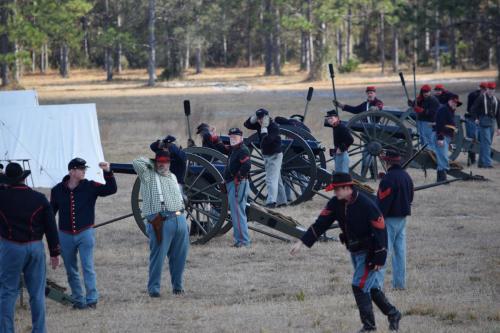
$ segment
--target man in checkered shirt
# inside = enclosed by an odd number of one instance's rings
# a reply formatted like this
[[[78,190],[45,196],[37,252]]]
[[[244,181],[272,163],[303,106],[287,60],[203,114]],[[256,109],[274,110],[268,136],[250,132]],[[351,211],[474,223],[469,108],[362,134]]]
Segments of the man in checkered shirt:
[[[170,163],[170,152],[161,150],[156,153],[155,159],[140,158],[133,160],[133,167],[141,180],[142,214],[150,223],[160,215],[165,219],[161,228],[161,236],[159,241],[151,223],[146,224],[150,243],[150,256],[148,290],[150,297],[159,297],[162,268],[166,255],[169,259],[169,269],[171,277],[172,289],[174,294],[183,294],[183,273],[189,249],[189,234],[188,227],[184,213],[184,207],[183,198],[175,175],[169,171]]]

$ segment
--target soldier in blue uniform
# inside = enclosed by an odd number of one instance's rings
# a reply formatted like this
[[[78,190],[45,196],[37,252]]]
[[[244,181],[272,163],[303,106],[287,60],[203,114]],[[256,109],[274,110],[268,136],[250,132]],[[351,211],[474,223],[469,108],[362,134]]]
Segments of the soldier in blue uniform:
[[[45,297],[46,271],[45,252],[42,239],[45,234],[47,240],[50,257],[50,262],[53,269],[59,266],[59,256],[61,252],[55,219],[49,203],[43,194],[35,191],[25,185],[25,179],[30,173],[29,169],[24,171],[18,163],[9,163],[6,168],[5,175],[0,175],[0,333],[15,333],[14,324],[15,304],[18,297],[21,274],[24,273],[24,283],[30,296],[30,303],[33,333],[46,333],[45,314]]]
[[[225,181],[231,214],[231,218],[233,226],[234,247],[240,247],[244,246],[248,247],[250,244],[250,239],[248,231],[246,208],[248,197],[249,186],[248,179],[248,173],[251,167],[250,156],[250,152],[243,142],[242,131],[238,128],[231,128],[228,133],[230,137],[230,144],[231,148],[230,153],[224,173],[224,177]]]
[[[475,117],[472,110],[472,107],[477,98],[481,96],[488,90],[488,82],[481,82],[479,85],[479,89],[475,90],[468,94],[467,103],[467,108],[466,112],[464,116],[465,120],[465,124],[466,134],[467,138],[471,139],[473,143],[478,143],[478,127],[475,121]],[[468,152],[468,164],[475,164],[476,160],[476,154],[473,152]]]
[[[378,206],[384,216],[388,237],[388,253],[392,258],[392,284],[393,288],[402,290],[406,288],[406,217],[411,215],[411,205],[413,201],[414,189],[413,181],[406,171],[401,166],[401,157],[398,151],[392,150],[386,150],[381,158],[386,165],[387,172],[383,177],[379,185],[377,196],[377,200]]]
[[[455,112],[457,108],[463,104],[459,100],[458,95],[452,94],[446,103],[441,105],[436,114],[436,123],[433,129],[432,141],[436,155],[437,163],[437,182],[445,181],[447,178],[447,172],[449,169],[449,145],[454,136],[456,130],[455,117]]]
[[[480,147],[480,152],[479,156],[478,167],[483,168],[493,168],[491,156],[491,146],[494,133],[495,122],[497,125],[497,135],[500,135],[500,103],[494,94],[496,87],[496,82],[489,82],[487,91],[476,99],[471,109],[475,120],[478,126]]]
[[[387,233],[383,216],[373,201],[369,197],[353,188],[353,182],[351,176],[345,173],[333,173],[332,182],[326,190],[335,190],[335,195],[321,212],[315,223],[311,225],[300,241],[294,244],[290,253],[294,255],[298,253],[303,244],[310,248],[328,228],[337,220],[341,229],[340,240],[349,250],[354,270],[352,281],[352,288],[359,311],[361,321],[363,325],[360,332],[376,331],[375,319],[372,304],[372,300],[388,318],[390,330],[398,331],[401,314],[394,305],[389,302],[382,290],[383,270],[387,254]]]
[[[331,110],[326,113],[324,126],[333,128],[333,140],[334,148],[330,150],[330,156],[334,158],[335,164],[335,171],[340,172],[349,173],[349,159],[348,148],[353,144],[354,140],[350,131],[340,119],[338,114],[336,110]]]

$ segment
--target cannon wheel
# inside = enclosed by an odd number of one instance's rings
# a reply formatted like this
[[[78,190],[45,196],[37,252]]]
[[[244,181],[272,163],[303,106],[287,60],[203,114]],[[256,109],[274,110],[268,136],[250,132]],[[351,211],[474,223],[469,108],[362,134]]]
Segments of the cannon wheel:
[[[220,190],[223,179],[220,173],[210,162],[203,158],[192,153],[187,152],[187,169],[185,180],[184,193],[188,199],[185,203],[186,208],[187,220],[191,222],[191,228],[196,227],[197,231],[196,233],[191,232],[190,240],[192,244],[203,244],[218,234],[222,225],[226,219],[228,208],[227,196],[222,194]],[[140,205],[142,201],[140,194],[140,181],[138,177],[133,186],[131,198],[132,211],[137,224],[141,231],[147,236],[146,229],[146,221],[142,218]]]
[[[220,152],[214,149],[205,147],[191,147],[184,149],[184,152],[195,154],[203,157],[211,163],[218,161],[225,164],[227,163],[227,156]],[[232,227],[232,223],[231,218],[228,214],[225,221],[220,229],[219,234],[224,234],[228,232]]]
[[[455,116],[455,122],[457,125],[457,131],[453,139],[450,144],[449,149],[449,160],[456,160],[461,152],[463,145],[464,137],[464,131],[462,123],[459,116]],[[413,109],[409,108],[406,112],[401,115],[399,119],[404,123],[402,124],[407,124],[414,128],[417,132],[416,121],[413,114],[414,114]],[[415,147],[418,147],[419,141],[415,142]],[[416,137],[418,141],[418,134]]]
[[[313,189],[317,181],[317,177],[316,158],[312,150],[304,139],[299,134],[280,127],[280,135],[283,141],[288,143],[282,143],[283,159],[281,170],[281,176],[285,187],[289,187],[290,191],[294,198],[288,203],[294,205],[302,202],[311,199],[314,194]],[[250,186],[252,193],[250,196],[252,200],[260,204],[265,204],[267,193],[267,187],[265,181],[265,171],[263,155],[259,146],[259,141],[258,134],[255,133],[246,140],[251,156],[252,169],[249,174]]]
[[[367,154],[368,158],[373,160],[373,172],[376,177],[380,169],[385,171],[385,166],[380,159],[380,154],[383,149],[391,149],[399,151],[403,161],[411,157],[413,150],[413,145],[410,133],[401,120],[391,114],[381,111],[368,111],[359,114],[353,117],[348,121],[347,126],[351,131],[354,138],[354,142],[349,149],[350,163],[350,171],[359,177],[366,179],[369,170],[368,164],[363,166],[362,159],[363,153]]]

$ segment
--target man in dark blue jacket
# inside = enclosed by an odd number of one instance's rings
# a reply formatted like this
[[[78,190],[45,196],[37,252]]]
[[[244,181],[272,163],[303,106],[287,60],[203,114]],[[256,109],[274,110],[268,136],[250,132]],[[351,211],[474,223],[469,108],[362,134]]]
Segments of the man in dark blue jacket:
[[[59,213],[59,234],[63,259],[67,274],[68,282],[72,291],[72,296],[75,301],[74,309],[96,308],[99,296],[96,286],[96,276],[94,268],[93,252],[95,244],[95,232],[93,228],[95,217],[95,205],[97,198],[114,194],[117,190],[116,182],[108,162],[100,162],[99,166],[104,172],[105,185],[85,179],[85,173],[87,168],[86,161],[81,158],[75,158],[68,163],[69,174],[64,177],[62,181],[52,189],[50,201],[54,214]],[[86,292],[85,297],[81,284],[78,268],[77,256],[79,252]]]
[[[202,124],[198,125],[196,134],[200,135],[202,142],[202,147],[210,148],[218,151],[223,154],[228,155],[229,149],[220,139],[216,132],[216,128],[205,123],[200,123]]]
[[[43,194],[35,191],[25,185],[25,178],[30,174],[29,170],[23,171],[20,165],[16,163],[9,163],[6,168],[6,175],[0,175],[0,333],[15,333],[14,324],[15,304],[19,294],[20,276],[24,273],[24,283],[30,296],[30,305],[32,317],[32,332],[46,333],[45,316],[45,301],[46,267],[44,246],[42,240],[44,234],[47,240],[51,266],[54,270],[59,264],[60,247],[54,215],[49,203]]]
[[[459,100],[458,95],[452,94],[446,104],[442,104],[438,110],[436,116],[436,123],[433,129],[432,141],[436,155],[437,163],[437,182],[446,181],[449,168],[449,145],[456,131],[455,116],[456,108],[463,104]]]
[[[342,110],[350,113],[357,114],[368,111],[372,110],[376,110],[381,111],[384,105],[382,101],[376,97],[376,86],[368,86],[366,89],[366,93],[367,97],[366,101],[365,101],[360,104],[356,106],[352,106],[345,104],[343,104],[335,100],[332,102],[337,106],[343,109]]]
[[[401,166],[401,157],[398,151],[392,150],[386,150],[381,158],[386,165],[387,172],[381,180],[377,194],[377,200],[378,206],[384,216],[388,237],[388,254],[392,256],[392,284],[395,289],[406,289],[406,217],[411,215],[411,205],[413,200],[414,188],[412,179],[408,174]]]
[[[387,254],[387,233],[383,216],[373,201],[364,194],[354,189],[351,175],[344,173],[333,173],[332,182],[326,189],[335,191],[335,195],[321,212],[314,224],[310,226],[300,241],[294,244],[290,252],[293,256],[299,251],[303,244],[310,248],[329,227],[337,220],[342,232],[339,236],[340,240],[350,252],[354,270],[352,281],[352,288],[363,326],[360,332],[372,331],[376,330],[375,319],[372,306],[372,300],[388,318],[390,330],[398,330],[401,314],[387,299],[382,291],[383,271]]]
[[[249,188],[248,179],[248,173],[251,167],[250,152],[243,142],[243,132],[238,128],[231,128],[228,133],[230,140],[230,144],[231,148],[227,163],[224,172],[224,176],[231,214],[231,218],[233,226],[234,247],[250,246],[250,238],[248,232],[246,209]]]
[[[270,117],[268,111],[264,109],[258,109],[256,113],[245,121],[244,126],[249,129],[256,130],[258,135],[266,173],[265,178],[267,192],[266,207],[271,208],[285,206],[287,202],[286,193],[281,176],[281,168],[283,157],[279,127]]]
[[[325,119],[325,127],[329,127],[333,128],[333,140],[334,148],[330,150],[330,156],[334,157],[335,165],[335,171],[338,172],[349,173],[349,159],[348,148],[353,144],[354,140],[350,131],[340,119],[338,114],[336,110],[331,110],[326,113]]]
[[[413,108],[416,114],[416,122],[420,145],[424,145],[427,144],[429,149],[432,147],[431,136],[432,138],[432,126],[434,123],[437,110],[439,108],[440,104],[439,100],[434,96],[430,94],[432,89],[430,85],[425,84],[421,87],[419,95],[417,97],[416,101],[409,100],[408,105]]]
[[[479,85],[479,89],[475,90],[468,94],[467,103],[467,108],[466,112],[464,116],[465,120],[465,124],[466,134],[467,138],[471,139],[473,143],[478,143],[478,127],[475,121],[475,117],[473,112],[472,107],[477,98],[481,96],[488,90],[488,82],[481,82]],[[468,151],[468,164],[475,164],[476,160],[476,153]]]
[[[169,151],[170,155],[170,170],[176,177],[178,182],[182,189],[184,185],[184,181],[185,177],[187,160],[185,152],[181,149],[175,144],[176,138],[168,134],[163,140],[158,140],[154,142],[150,145],[150,149],[155,153],[161,150],[165,150]]]
[[[493,139],[495,122],[497,126],[497,135],[500,135],[500,103],[494,94],[496,87],[496,82],[488,82],[486,92],[476,99],[471,109],[473,115],[478,128],[480,147],[478,165],[481,168],[493,168],[491,154],[491,147]]]

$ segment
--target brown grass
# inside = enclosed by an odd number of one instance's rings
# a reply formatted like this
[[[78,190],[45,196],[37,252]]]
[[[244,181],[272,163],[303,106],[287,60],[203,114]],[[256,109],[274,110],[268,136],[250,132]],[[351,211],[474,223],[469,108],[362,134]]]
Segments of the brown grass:
[[[148,244],[131,219],[98,229],[95,256],[98,284],[102,297],[97,311],[76,312],[51,301],[47,302],[48,332],[283,332],[353,332],[360,325],[350,286],[351,268],[347,251],[338,243],[322,243],[293,257],[288,256],[289,245],[252,232],[253,245],[251,249],[232,249],[230,234],[214,239],[208,245],[191,247],[186,273],[186,295],[178,298],[171,295],[166,270],[161,299],[152,300],[146,294]],[[485,183],[456,183],[417,193],[408,227],[408,290],[401,292],[390,289],[390,269],[386,279],[387,295],[406,314],[401,323],[401,332],[500,332],[499,284],[500,280],[498,206],[499,169],[474,171],[493,180]],[[209,120],[223,133],[231,126],[238,125],[258,107],[266,107],[274,114],[287,115],[303,111],[305,94],[309,83],[300,83],[301,75],[295,74],[278,79],[260,77],[261,69],[252,71],[227,69],[216,72],[208,69],[203,76],[187,79],[197,81],[227,82],[223,88],[142,88],[144,72],[128,71],[126,78],[109,85],[101,81],[104,76],[103,72],[75,73],[68,81],[52,76],[40,80],[39,76],[29,77],[21,84],[39,89],[41,103],[93,102],[97,105],[105,155],[110,162],[126,162],[140,154],[149,154],[148,146],[152,139],[171,133],[183,144],[186,138],[185,123],[182,110],[182,99],[190,98],[194,123]],[[97,219],[101,221],[130,212],[131,176],[118,175],[119,193],[98,202]],[[331,132],[321,126],[323,111],[331,107],[331,91],[327,82],[313,84],[317,89],[310,106],[307,122],[326,145],[331,144]],[[306,225],[312,223],[326,200],[317,197],[312,201],[281,211]],[[446,84],[464,98],[479,80],[493,77],[493,72],[459,74],[451,73],[450,78],[471,76],[474,82],[451,81]],[[405,105],[400,86],[390,82],[380,89],[380,97],[388,104],[396,106]],[[362,87],[353,84],[350,89],[339,88],[339,99],[354,103],[364,95]],[[29,331],[30,312],[20,309],[17,313],[17,324],[21,332]],[[421,171],[409,170],[418,183],[435,181],[434,171],[425,179]],[[364,77],[352,77],[352,81],[362,83],[385,79],[369,73]],[[63,269],[49,272],[50,277],[67,286]],[[385,318],[376,310],[377,322],[381,332],[388,330]],[[251,81],[251,87],[238,91],[231,82]],[[258,80],[277,84],[255,86]],[[495,137],[495,148],[500,149],[499,139]],[[288,85],[281,80],[294,81]]]

